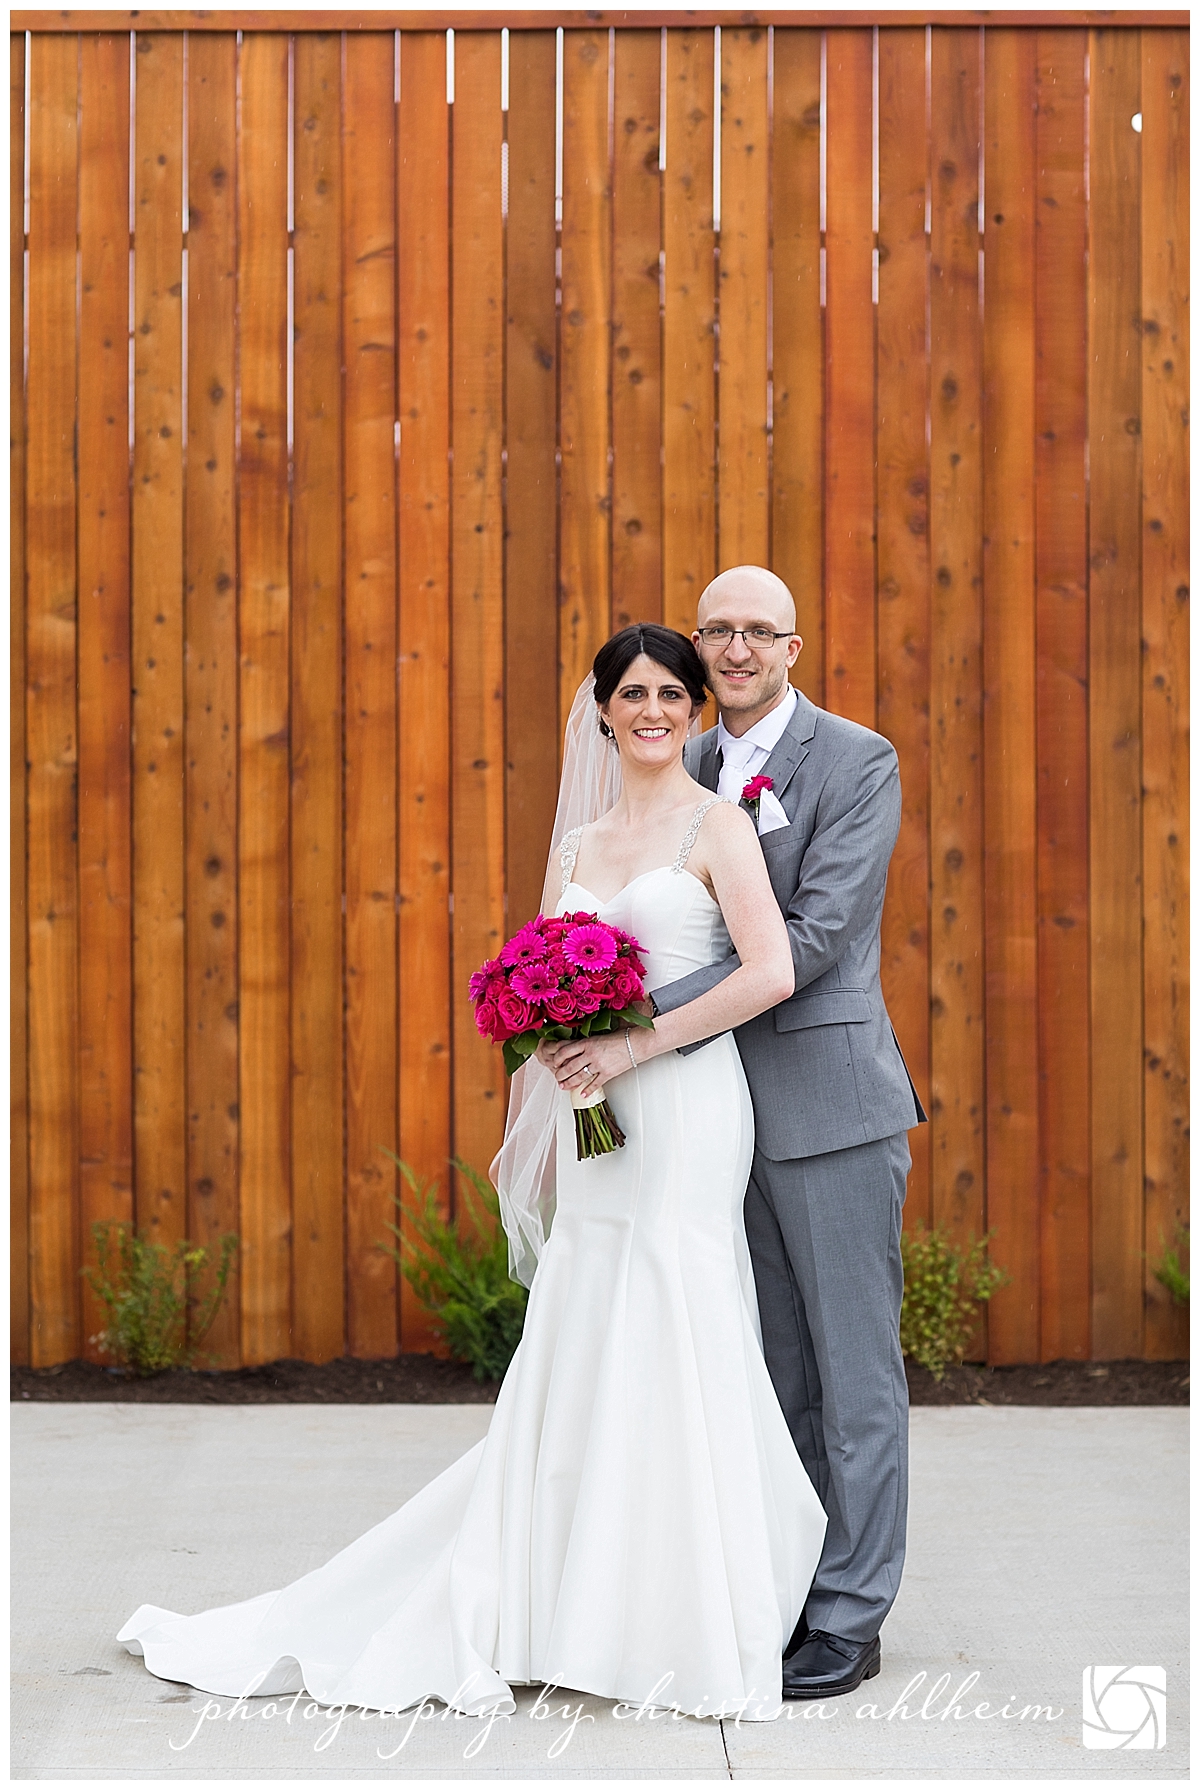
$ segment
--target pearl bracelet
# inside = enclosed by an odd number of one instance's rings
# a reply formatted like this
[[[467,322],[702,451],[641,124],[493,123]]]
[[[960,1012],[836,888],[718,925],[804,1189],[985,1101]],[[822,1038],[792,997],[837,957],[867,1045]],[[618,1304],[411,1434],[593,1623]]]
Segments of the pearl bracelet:
[[[626,1040],[627,1048],[630,1058],[631,1064],[636,1070],[637,1064],[632,1048],[631,1032],[626,1030]]]

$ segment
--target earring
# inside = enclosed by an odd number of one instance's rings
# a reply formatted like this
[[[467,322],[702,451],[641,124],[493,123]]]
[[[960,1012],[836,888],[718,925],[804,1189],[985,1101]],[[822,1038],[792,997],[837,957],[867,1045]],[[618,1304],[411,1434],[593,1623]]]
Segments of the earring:
[[[610,740],[614,738],[613,732],[603,719],[598,716],[598,727],[603,737]]]

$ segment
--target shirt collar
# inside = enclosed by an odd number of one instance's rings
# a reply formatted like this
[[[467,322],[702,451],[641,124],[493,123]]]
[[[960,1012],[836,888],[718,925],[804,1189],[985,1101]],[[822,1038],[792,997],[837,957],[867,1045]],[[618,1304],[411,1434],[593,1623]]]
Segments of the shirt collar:
[[[779,704],[743,735],[736,738],[743,745],[755,745],[768,753],[773,750],[782,736],[792,716],[797,700],[795,689],[789,684],[787,693]],[[726,729],[723,718],[719,718],[717,747],[723,752],[736,740]]]

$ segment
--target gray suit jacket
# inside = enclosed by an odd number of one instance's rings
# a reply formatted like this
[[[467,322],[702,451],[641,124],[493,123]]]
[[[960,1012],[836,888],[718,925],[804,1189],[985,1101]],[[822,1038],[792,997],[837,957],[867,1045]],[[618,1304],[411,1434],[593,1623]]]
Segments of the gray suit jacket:
[[[772,1161],[820,1154],[892,1135],[926,1120],[887,1014],[879,978],[880,928],[888,865],[898,835],[901,809],[898,761],[893,745],[877,733],[814,705],[798,690],[794,714],[763,769],[791,822],[760,839],[773,889],[788,927],[796,976],[794,996],[734,1029],[754,1105],[756,1145]],[[739,965],[735,954],[651,993],[658,1013],[672,1011],[714,987]],[[702,785],[715,790],[718,778],[716,728],[685,746],[684,765]]]

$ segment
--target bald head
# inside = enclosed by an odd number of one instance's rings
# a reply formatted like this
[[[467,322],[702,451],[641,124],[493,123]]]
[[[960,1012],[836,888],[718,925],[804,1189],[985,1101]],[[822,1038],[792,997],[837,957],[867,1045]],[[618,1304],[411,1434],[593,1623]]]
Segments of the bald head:
[[[697,626],[702,627],[726,605],[738,604],[739,610],[749,603],[757,620],[772,622],[778,631],[795,632],[796,614],[794,601],[784,581],[769,569],[752,564],[728,568],[709,583],[700,596],[697,614]]]

